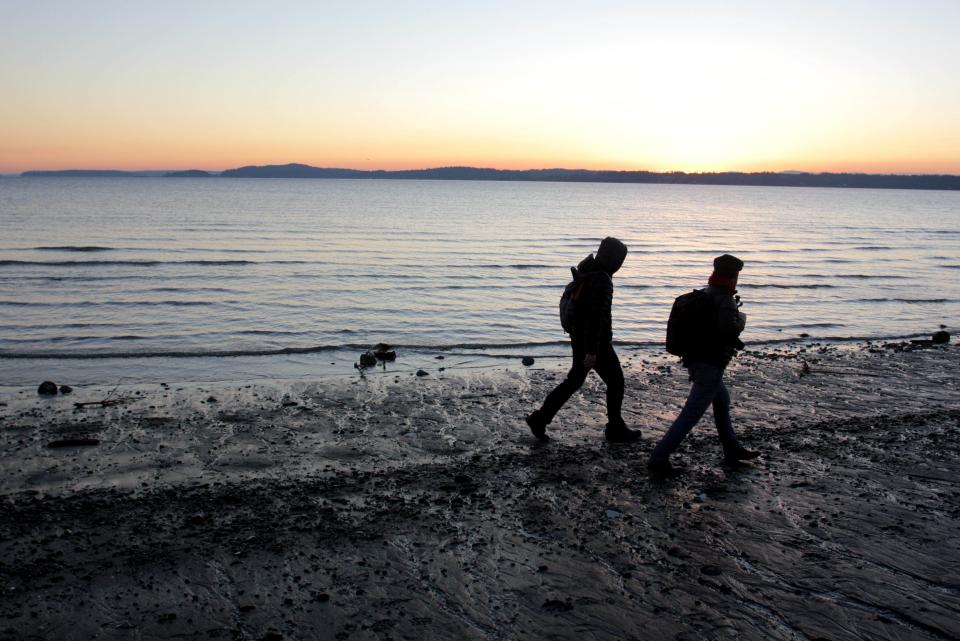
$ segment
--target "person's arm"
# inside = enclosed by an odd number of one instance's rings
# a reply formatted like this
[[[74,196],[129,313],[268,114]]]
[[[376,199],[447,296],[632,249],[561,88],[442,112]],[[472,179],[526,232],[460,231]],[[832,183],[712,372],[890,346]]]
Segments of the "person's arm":
[[[720,338],[726,343],[739,349],[743,349],[743,344],[738,337],[745,328],[745,322],[746,318],[744,314],[740,313],[736,302],[732,296],[722,296],[717,302],[717,331]]]

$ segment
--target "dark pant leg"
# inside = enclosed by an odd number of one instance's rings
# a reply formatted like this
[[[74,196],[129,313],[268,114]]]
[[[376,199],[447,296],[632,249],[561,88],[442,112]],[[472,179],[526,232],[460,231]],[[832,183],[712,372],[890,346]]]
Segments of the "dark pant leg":
[[[607,414],[610,427],[615,427],[624,425],[622,417],[622,404],[624,396],[624,375],[620,361],[611,343],[600,348],[594,369],[606,385]]]
[[[725,453],[729,454],[737,451],[740,446],[735,432],[733,428],[730,414],[731,400],[727,389],[721,378],[720,386],[713,400],[712,406],[714,414],[714,418],[721,444]]]
[[[582,385],[590,371],[584,367],[583,362],[586,353],[576,342],[572,342],[573,363],[565,379],[546,397],[539,412],[544,423],[549,423],[564,404]]]
[[[682,410],[667,432],[655,447],[651,455],[650,462],[655,463],[666,462],[671,454],[680,444],[689,431],[694,427],[717,396],[723,388],[722,377],[724,369],[704,363],[689,363],[688,368],[693,382],[686,402]],[[726,396],[726,403],[729,408],[729,396]]]

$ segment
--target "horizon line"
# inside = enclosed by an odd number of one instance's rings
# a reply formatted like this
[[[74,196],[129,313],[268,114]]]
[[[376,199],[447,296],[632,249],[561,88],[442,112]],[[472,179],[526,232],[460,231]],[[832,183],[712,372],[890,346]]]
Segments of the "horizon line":
[[[887,172],[875,173],[863,171],[824,171],[793,169],[751,171],[732,169],[705,171],[631,169],[600,169],[581,167],[536,167],[523,169],[468,165],[443,165],[394,169],[363,169],[345,166],[320,166],[297,162],[282,163],[248,164],[220,169],[204,169],[197,167],[188,167],[184,169],[169,168],[119,169],[113,167],[103,168],[91,168],[79,167],[60,169],[31,169],[9,173],[0,172],[0,176],[13,177],[22,177],[26,174],[33,173],[102,172],[118,172],[132,174],[157,174],[199,171],[215,174],[242,169],[284,167],[303,167],[312,169],[350,171],[366,173],[391,173],[425,171],[448,169],[466,169],[505,172],[527,172],[550,171],[585,172],[631,174],[682,174],[694,176],[723,174],[826,175],[897,176],[931,177],[938,176],[960,177],[960,174],[942,173],[895,173]]]

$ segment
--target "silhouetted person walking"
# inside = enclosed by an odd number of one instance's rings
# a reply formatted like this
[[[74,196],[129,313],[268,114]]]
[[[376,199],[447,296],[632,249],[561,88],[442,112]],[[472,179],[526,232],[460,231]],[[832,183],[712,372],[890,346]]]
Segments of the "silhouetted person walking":
[[[757,458],[760,454],[743,448],[737,439],[730,416],[730,397],[723,380],[724,371],[737,350],[744,347],[739,337],[744,328],[746,317],[738,309],[738,301],[735,297],[738,276],[744,265],[741,260],[726,253],[714,260],[714,270],[702,295],[695,291],[692,300],[701,299],[696,305],[699,318],[695,319],[698,329],[683,344],[682,364],[688,369],[692,386],[684,407],[665,435],[654,448],[648,464],[651,473],[660,476],[674,476],[680,472],[670,464],[669,458],[687,434],[697,423],[711,404],[713,408],[714,418],[727,464]],[[672,350],[670,332],[668,328],[668,349]],[[671,324],[675,321],[671,312]]]
[[[607,440],[613,442],[628,442],[638,439],[641,433],[627,428],[621,414],[621,409],[624,393],[624,376],[619,360],[612,345],[612,317],[611,312],[613,293],[612,275],[619,270],[627,254],[627,247],[616,238],[607,237],[601,243],[595,257],[591,254],[572,269],[574,281],[580,288],[577,297],[576,310],[570,331],[573,361],[566,378],[546,398],[541,408],[525,418],[533,434],[541,441],[549,440],[545,429],[571,395],[581,387],[591,369],[595,370],[607,387],[606,397],[608,421],[605,432]]]

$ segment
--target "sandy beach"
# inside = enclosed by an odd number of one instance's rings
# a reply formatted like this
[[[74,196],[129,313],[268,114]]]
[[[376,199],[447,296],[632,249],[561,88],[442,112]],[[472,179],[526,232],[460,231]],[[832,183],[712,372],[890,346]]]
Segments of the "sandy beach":
[[[957,347],[878,343],[758,347],[741,355],[728,370],[735,425],[745,443],[763,452],[762,459],[740,469],[724,469],[710,415],[689,437],[676,457],[689,468],[680,479],[655,483],[644,471],[648,452],[676,414],[688,390],[682,368],[659,351],[625,350],[627,418],[645,435],[638,445],[607,445],[603,439],[603,394],[594,376],[551,425],[551,443],[538,446],[521,421],[565,371],[559,361],[462,373],[433,369],[425,376],[383,374],[334,380],[79,387],[69,395],[41,399],[34,388],[0,389],[0,639],[28,639],[574,639],[943,640],[960,638],[960,392]]]

